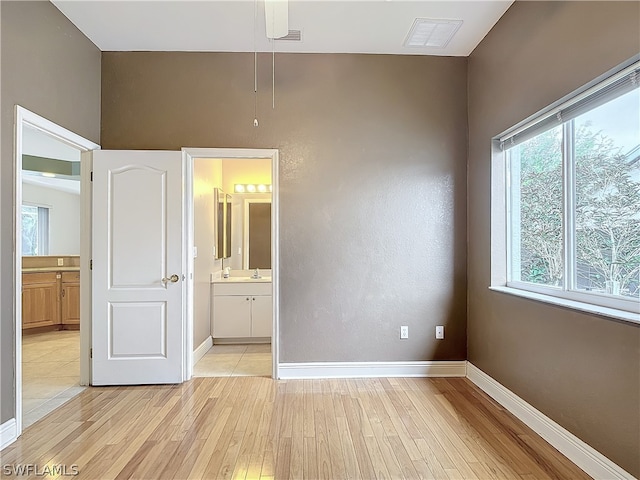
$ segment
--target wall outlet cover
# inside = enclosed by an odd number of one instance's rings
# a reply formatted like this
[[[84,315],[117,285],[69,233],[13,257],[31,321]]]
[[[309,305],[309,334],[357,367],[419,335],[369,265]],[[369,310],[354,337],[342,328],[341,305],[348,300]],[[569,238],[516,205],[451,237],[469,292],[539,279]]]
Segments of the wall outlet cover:
[[[400,329],[400,338],[403,339],[408,339],[408,326],[401,326]]]

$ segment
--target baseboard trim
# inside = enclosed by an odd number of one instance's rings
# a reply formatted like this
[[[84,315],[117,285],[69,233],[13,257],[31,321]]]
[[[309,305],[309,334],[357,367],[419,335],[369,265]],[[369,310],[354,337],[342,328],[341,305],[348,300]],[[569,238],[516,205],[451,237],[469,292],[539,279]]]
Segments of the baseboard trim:
[[[17,419],[13,418],[0,425],[0,451],[12,443],[17,440],[17,427],[16,420]]]
[[[636,478],[570,432],[558,424],[468,361],[467,368],[467,378],[519,419],[594,479],[621,480],[632,480]]]
[[[466,376],[466,361],[415,361],[411,362],[320,362],[298,363],[279,363],[279,378],[286,379],[331,378],[356,378],[379,377],[462,377]]]
[[[206,353],[213,345],[213,340],[211,336],[209,336],[193,351],[193,365],[195,365]]]

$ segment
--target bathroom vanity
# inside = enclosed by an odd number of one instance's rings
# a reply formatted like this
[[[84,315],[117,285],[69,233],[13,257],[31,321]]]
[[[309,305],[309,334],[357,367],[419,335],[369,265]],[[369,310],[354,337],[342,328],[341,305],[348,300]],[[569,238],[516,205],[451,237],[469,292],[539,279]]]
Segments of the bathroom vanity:
[[[212,281],[211,296],[211,314],[212,336],[214,340],[221,339],[226,343],[269,342],[272,334],[272,286],[271,277],[258,278],[244,277],[232,277],[226,278],[217,278]]]

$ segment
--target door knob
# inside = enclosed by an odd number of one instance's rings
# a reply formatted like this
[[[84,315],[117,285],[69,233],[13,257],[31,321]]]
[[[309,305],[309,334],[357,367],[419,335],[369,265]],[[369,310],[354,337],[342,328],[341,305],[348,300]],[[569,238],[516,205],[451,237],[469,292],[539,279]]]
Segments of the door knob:
[[[178,282],[180,278],[177,274],[174,274],[169,277],[163,277],[162,280],[163,283],[171,282],[174,283]]]

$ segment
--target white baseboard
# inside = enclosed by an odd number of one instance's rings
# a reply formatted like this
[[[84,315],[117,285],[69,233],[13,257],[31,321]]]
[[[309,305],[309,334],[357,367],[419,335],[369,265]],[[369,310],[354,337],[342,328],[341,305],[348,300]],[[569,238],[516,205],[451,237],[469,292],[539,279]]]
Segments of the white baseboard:
[[[17,439],[17,427],[16,420],[14,417],[1,425],[0,426],[0,451],[12,443]]]
[[[193,365],[195,365],[207,352],[213,345],[213,340],[211,336],[209,336],[193,351]]]
[[[594,479],[618,480],[631,480],[636,478],[548,417],[468,361],[466,377],[539,435]]]
[[[320,362],[298,363],[279,363],[279,378],[286,379],[331,378],[354,378],[377,377],[462,377],[466,376],[466,361],[413,361],[409,362]]]

